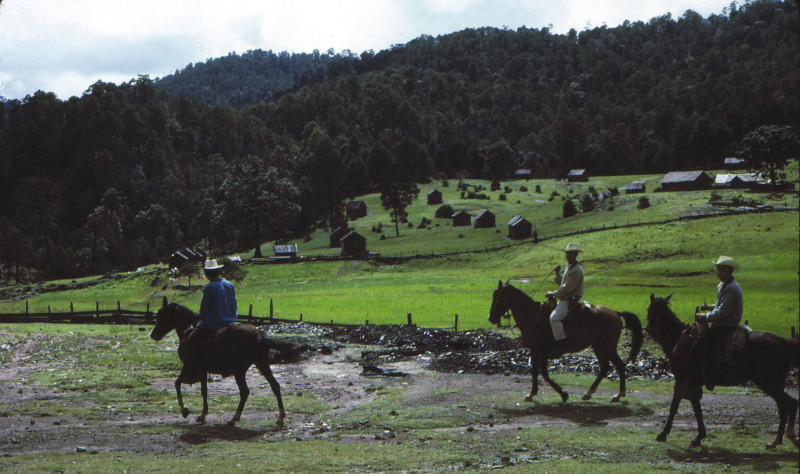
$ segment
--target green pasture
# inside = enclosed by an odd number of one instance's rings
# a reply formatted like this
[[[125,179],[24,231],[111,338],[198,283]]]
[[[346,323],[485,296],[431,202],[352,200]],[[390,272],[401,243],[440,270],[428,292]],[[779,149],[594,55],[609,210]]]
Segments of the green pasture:
[[[460,330],[486,327],[492,292],[499,280],[511,281],[538,299],[554,285],[549,274],[554,266],[564,262],[561,250],[568,241],[578,242],[586,251],[581,256],[586,272],[586,300],[645,316],[650,293],[662,296],[673,293],[672,305],[677,314],[689,321],[696,305],[715,301],[717,281],[711,263],[720,253],[734,256],[743,266],[736,276],[745,291],[745,317],[753,328],[789,335],[791,325],[798,326],[798,216],[796,212],[729,216],[603,231],[507,248],[499,251],[428,259],[414,259],[391,265],[368,261],[305,262],[296,264],[247,265],[248,277],[236,286],[240,313],[252,312],[256,315],[268,315],[271,300],[276,317],[318,322],[395,324],[405,323],[410,312],[415,323],[424,326],[451,326],[458,313]],[[43,293],[28,300],[29,311],[67,311],[71,301],[76,311],[94,309],[97,301],[101,308],[115,308],[118,300],[127,309],[158,308],[163,296],[195,309],[199,308],[201,281],[194,279],[192,288],[178,287],[166,277],[166,270],[152,270],[128,274],[90,288]],[[24,312],[25,302],[0,302],[1,312]]]

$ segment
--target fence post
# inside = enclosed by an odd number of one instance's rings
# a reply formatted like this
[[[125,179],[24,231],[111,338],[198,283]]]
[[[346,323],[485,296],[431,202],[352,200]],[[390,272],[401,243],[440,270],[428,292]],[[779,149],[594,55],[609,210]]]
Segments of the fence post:
[[[303,315],[304,314],[300,313],[299,322],[302,322],[303,320]]]
[[[70,313],[73,313],[74,311],[74,307],[73,302],[70,302]]]
[[[248,316],[251,317],[252,317],[253,311],[253,305],[251,304],[249,305],[249,309]]]
[[[365,321],[365,325],[369,325],[369,321],[367,318]]]
[[[121,311],[121,305],[119,299],[117,303],[118,312]]]
[[[99,312],[100,312],[99,307],[99,301],[96,301],[96,317],[98,317],[98,319],[100,315]]]
[[[411,313],[407,313],[407,323],[410,327],[412,324],[412,315]]]
[[[458,325],[459,315],[457,314],[455,314],[454,328],[454,332],[458,332]]]
[[[270,318],[271,320],[273,317],[273,300],[274,299],[270,298],[270,306],[269,310]],[[302,317],[302,314],[301,315]]]
[[[29,312],[29,303],[26,299],[25,306],[26,309],[25,310],[26,314],[30,313]]]

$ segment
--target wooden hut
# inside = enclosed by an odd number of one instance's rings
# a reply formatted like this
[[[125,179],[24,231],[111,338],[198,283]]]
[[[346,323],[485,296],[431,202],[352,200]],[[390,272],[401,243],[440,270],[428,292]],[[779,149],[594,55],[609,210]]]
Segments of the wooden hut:
[[[660,182],[663,191],[680,191],[701,190],[711,188],[713,181],[704,171],[682,171],[678,172],[669,172]]]
[[[347,218],[352,220],[356,219],[360,217],[365,217],[367,214],[367,204],[363,201],[350,201],[346,207],[346,212]]]
[[[457,211],[451,216],[452,222],[452,227],[465,226],[471,226],[471,215],[465,211]]]
[[[716,175],[714,181],[714,185],[718,187],[729,187],[732,180],[737,174],[731,174],[721,173]]]
[[[522,239],[530,237],[532,234],[532,223],[520,216],[514,216],[508,223],[508,237],[512,239]]]
[[[495,215],[491,211],[487,210],[482,210],[475,219],[474,226],[476,228],[491,228],[495,227],[496,223]]]
[[[341,248],[341,238],[348,234],[351,230],[346,227],[340,227],[336,227],[330,235],[329,248]]]
[[[588,172],[584,169],[573,169],[568,172],[567,178],[568,182],[588,182]]]
[[[429,205],[434,204],[442,204],[443,200],[442,194],[439,190],[434,189],[427,194],[427,202]]]
[[[340,239],[342,251],[341,250],[342,255],[355,256],[362,256],[367,254],[367,250],[366,245],[367,239],[354,231],[351,231]]]
[[[181,252],[175,252],[169,257],[168,262],[169,269],[179,268],[186,262],[192,261],[188,257]]]
[[[724,168],[727,170],[742,169],[745,165],[745,160],[740,158],[734,157],[726,157],[724,160]]]
[[[636,181],[627,184],[619,190],[626,192],[624,193],[629,194],[633,194],[642,193],[646,192],[646,186],[644,182],[640,181]]]
[[[517,179],[529,179],[533,176],[530,169],[516,169],[514,173],[514,177]]]
[[[275,257],[289,257],[293,258],[297,257],[298,250],[296,244],[274,244],[273,249]]]
[[[740,174],[734,175],[730,182],[730,187],[737,189],[752,189],[764,186],[768,183],[763,179],[761,175],[757,173],[748,173],[746,174]]]

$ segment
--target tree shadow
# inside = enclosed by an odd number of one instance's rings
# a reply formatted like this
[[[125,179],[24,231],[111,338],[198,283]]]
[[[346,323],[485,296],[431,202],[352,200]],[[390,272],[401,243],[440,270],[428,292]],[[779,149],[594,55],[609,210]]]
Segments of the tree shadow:
[[[636,416],[646,416],[653,415],[654,411],[648,408],[637,405],[633,407],[624,403],[607,404],[575,403],[564,403],[560,403],[527,405],[521,404],[515,407],[501,408],[497,410],[509,417],[519,417],[535,415],[558,418],[580,424],[597,424],[608,420]]]
[[[184,443],[195,445],[200,445],[214,440],[233,441],[242,441],[259,437],[271,431],[280,431],[280,428],[255,430],[229,426],[225,424],[221,425],[216,425],[198,424],[187,429],[179,438]],[[176,425],[176,427],[183,427],[186,425]]]

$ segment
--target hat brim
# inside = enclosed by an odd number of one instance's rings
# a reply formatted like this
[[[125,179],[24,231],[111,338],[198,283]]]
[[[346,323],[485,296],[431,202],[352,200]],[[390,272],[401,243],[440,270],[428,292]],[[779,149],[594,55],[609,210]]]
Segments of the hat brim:
[[[218,270],[224,268],[224,265],[217,265],[219,266],[204,267],[204,270]]]

